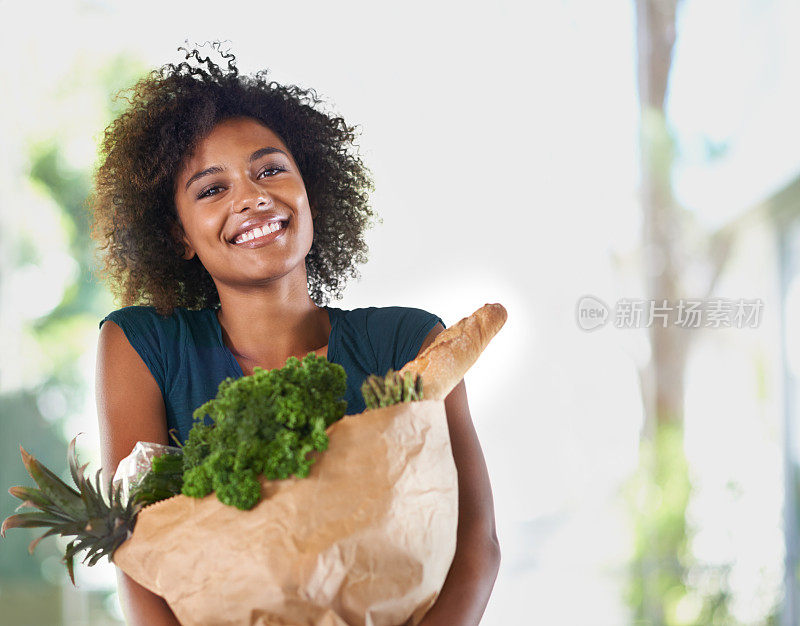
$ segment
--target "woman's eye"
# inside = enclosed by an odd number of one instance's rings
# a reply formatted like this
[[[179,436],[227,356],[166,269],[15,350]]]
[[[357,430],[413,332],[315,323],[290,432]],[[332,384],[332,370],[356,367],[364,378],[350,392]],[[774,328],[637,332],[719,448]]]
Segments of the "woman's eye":
[[[198,194],[197,198],[200,199],[205,197],[209,197],[218,194],[221,187],[217,185],[212,186],[207,188],[203,190]]]
[[[266,176],[272,177],[278,173],[286,171],[284,167],[275,165],[277,166],[268,167],[261,171],[259,175],[259,178]]]

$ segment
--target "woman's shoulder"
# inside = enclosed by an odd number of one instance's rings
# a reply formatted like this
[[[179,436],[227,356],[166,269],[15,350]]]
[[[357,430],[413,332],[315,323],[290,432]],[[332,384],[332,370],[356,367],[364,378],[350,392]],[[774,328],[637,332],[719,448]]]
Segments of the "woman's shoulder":
[[[189,324],[208,316],[211,309],[193,310],[177,307],[173,308],[171,312],[166,314],[160,313],[155,307],[146,305],[129,305],[110,312],[99,322],[100,328],[106,320],[110,320],[121,326],[126,325],[131,325],[139,327],[166,328]]]
[[[430,331],[439,323],[445,324],[439,316],[423,308],[407,306],[373,306],[347,310],[335,309],[340,319],[339,341],[353,345],[355,351],[371,353],[375,359],[377,370],[384,373],[388,368],[398,369],[417,355],[420,347]]]
[[[152,372],[162,391],[166,393],[171,375],[187,355],[187,346],[214,344],[213,309],[191,310],[177,307],[167,315],[160,314],[154,306],[138,305],[130,305],[112,311],[99,322],[102,329],[104,322],[110,320],[120,327],[128,341]]]
[[[417,307],[394,305],[388,306],[373,306],[350,309],[338,309],[334,307],[327,307],[335,312],[348,324],[379,329],[388,326],[402,325],[425,323],[435,320],[441,322],[441,317],[427,310]]]

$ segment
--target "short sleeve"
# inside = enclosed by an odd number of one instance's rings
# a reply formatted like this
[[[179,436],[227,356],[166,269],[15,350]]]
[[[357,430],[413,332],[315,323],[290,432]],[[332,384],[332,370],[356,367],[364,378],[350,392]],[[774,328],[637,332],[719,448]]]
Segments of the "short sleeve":
[[[154,377],[162,393],[166,395],[165,372],[165,366],[162,347],[163,339],[155,318],[156,313],[151,307],[137,306],[129,306],[113,311],[99,322],[100,329],[105,321],[110,320],[117,324],[123,331],[130,344],[140,356]]]
[[[425,338],[437,323],[445,324],[439,316],[419,308],[405,307],[384,307],[373,309],[368,326],[368,330],[379,368],[384,373],[390,369],[398,370],[417,356]]]

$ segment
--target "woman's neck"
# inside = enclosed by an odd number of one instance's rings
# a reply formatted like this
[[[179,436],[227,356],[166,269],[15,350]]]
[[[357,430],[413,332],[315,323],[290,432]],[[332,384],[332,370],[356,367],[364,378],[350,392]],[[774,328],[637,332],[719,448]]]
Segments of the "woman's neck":
[[[312,301],[304,284],[302,291],[272,284],[269,288],[256,291],[245,292],[218,287],[221,305],[217,315],[222,329],[223,339],[246,373],[257,365],[266,369],[282,367],[289,356],[301,358],[311,351],[325,355],[331,328],[327,312]]]

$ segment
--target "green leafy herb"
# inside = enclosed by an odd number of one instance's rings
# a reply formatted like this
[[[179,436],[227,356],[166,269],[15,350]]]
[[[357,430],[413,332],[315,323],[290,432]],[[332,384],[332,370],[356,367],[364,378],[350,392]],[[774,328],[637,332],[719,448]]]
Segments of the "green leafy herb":
[[[306,457],[313,450],[323,451],[328,447],[327,427],[345,415],[346,403],[342,398],[346,389],[346,375],[343,367],[310,353],[301,360],[290,356],[283,368],[268,370],[256,367],[252,375],[237,379],[227,378],[219,386],[217,397],[198,407],[193,414],[195,421],[183,450],[183,495],[202,498],[214,490],[220,501],[244,510],[252,508],[260,499],[260,483],[257,477],[262,474],[269,479],[284,479],[290,476],[307,477],[313,460]],[[213,424],[203,423],[205,414],[212,418]]]

